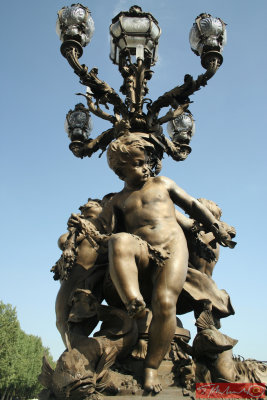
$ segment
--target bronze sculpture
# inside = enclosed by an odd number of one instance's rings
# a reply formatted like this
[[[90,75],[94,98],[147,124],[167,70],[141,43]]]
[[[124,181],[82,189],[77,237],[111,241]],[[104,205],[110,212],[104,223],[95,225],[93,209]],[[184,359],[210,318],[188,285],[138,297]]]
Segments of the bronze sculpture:
[[[189,110],[190,96],[211,78],[222,63],[221,51],[225,42],[225,23],[206,14],[198,16],[190,33],[192,50],[201,57],[202,66],[207,70],[195,80],[186,74],[183,83],[153,101],[144,97],[148,93],[147,82],[152,76],[151,66],[155,65],[160,29],[154,17],[136,5],[116,16],[111,23],[111,60],[118,65],[124,81],[120,91],[126,97],[125,101],[105,82],[99,79],[97,67],[90,70],[79,62],[83,47],[90,41],[92,24],[89,10],[80,3],[59,11],[58,30],[63,43],[60,50],[87,89],[85,96],[88,109],[80,104],[67,114],[67,131],[71,140],[70,149],[76,157],[90,157],[98,150],[107,151],[108,165],[124,183],[124,188],[118,193],[109,194],[100,201],[91,200],[81,208],[82,215],[73,214],[68,223],[68,232],[58,240],[63,254],[52,269],[55,279],[61,279],[61,286],[56,303],[57,325],[67,349],[60,358],[54,372],[45,359],[40,380],[47,389],[40,395],[42,399],[68,397],[72,399],[97,397],[99,392],[110,394],[146,391],[157,395],[163,388],[161,377],[163,368],[168,368],[168,384],[180,384],[191,390],[197,381],[209,382],[219,378],[231,381],[241,378],[238,369],[263,371],[260,378],[250,378],[250,373],[245,374],[251,382],[265,378],[265,366],[249,363],[236,366],[231,351],[236,341],[219,332],[220,319],[234,313],[229,296],[226,291],[220,290],[212,279],[213,269],[218,259],[220,245],[234,248],[235,229],[220,220],[222,210],[212,201],[193,198],[167,177],[158,176],[164,152],[178,162],[185,160],[192,150],[189,145],[193,132],[193,118]],[[113,126],[94,139],[89,138],[89,111],[97,116],[110,122]],[[190,334],[175,316],[194,310],[198,332],[191,347],[188,343]],[[161,125],[170,121],[171,141],[165,137]],[[89,337],[99,321],[103,321],[100,331]],[[113,116],[99,106],[113,106]],[[189,219],[175,209],[174,204],[189,214]],[[205,30],[207,25],[215,29],[211,38]],[[160,117],[161,108],[170,107],[170,111]],[[77,10],[80,18],[74,26]],[[223,367],[224,363],[230,366],[228,372]],[[109,306],[101,305],[104,299]],[[147,103],[147,113],[142,109]]]
[[[148,346],[148,352],[145,362],[145,369],[144,386],[145,390],[159,392],[160,388],[157,376],[157,371],[161,362],[169,347],[176,328],[176,304],[185,280],[188,263],[188,252],[185,238],[182,231],[177,222],[173,203],[183,208],[187,213],[201,222],[212,232],[214,225],[219,223],[212,214],[199,202],[190,196],[169,179],[162,177],[149,177],[149,168],[146,161],[147,157],[145,151],[146,143],[133,134],[122,137],[110,145],[108,152],[109,165],[125,183],[124,189],[112,198],[111,205],[114,210],[112,214],[116,217],[116,213],[120,215],[126,231],[132,235],[121,233],[112,236],[109,242],[109,265],[111,278],[126,308],[131,315],[138,317],[145,307],[144,296],[150,299],[153,317],[150,326]],[[220,225],[217,233],[223,243],[230,241],[230,237]],[[140,284],[144,287],[142,296],[139,288]]]
[[[170,345],[176,329],[176,303],[185,281],[188,263],[187,243],[183,231],[179,225],[179,217],[175,211],[173,200],[207,229],[214,232],[212,238],[233,248],[234,243],[222,224],[201,202],[191,197],[166,177],[151,177],[148,164],[149,156],[145,151],[146,147],[151,148],[150,144],[135,134],[128,134],[117,139],[108,149],[109,164],[126,183],[122,192],[112,195],[102,209],[98,202],[90,201],[80,209],[86,217],[72,215],[69,223],[70,237],[67,243],[77,247],[77,257],[72,266],[67,277],[67,291],[64,286],[64,272],[62,276],[63,283],[56,301],[59,318],[64,316],[62,337],[66,332],[70,339],[70,344],[90,359],[90,340],[86,338],[92,332],[91,323],[93,315],[83,312],[84,306],[73,307],[73,291],[83,292],[85,285],[95,291],[99,283],[99,279],[103,279],[103,269],[97,276],[97,280],[90,280],[90,274],[79,272],[81,267],[86,271],[91,270],[99,255],[99,244],[108,242],[109,251],[107,272],[111,275],[112,282],[131,318],[143,319],[146,306],[144,298],[152,312],[152,320],[149,327],[148,338],[148,350],[145,358],[144,379],[144,390],[158,393],[162,387],[157,375],[158,369]],[[64,254],[66,247],[63,251],[63,262],[56,265],[52,272],[57,273],[60,265],[65,273],[69,268],[69,258],[64,269]],[[75,270],[78,270],[79,285],[75,276]],[[107,233],[102,235],[96,228],[97,224],[99,229]],[[62,296],[65,302],[63,306],[59,303]],[[66,234],[60,238],[60,245],[64,240]],[[107,258],[107,252],[102,250],[102,255]],[[114,302],[112,295],[108,302]],[[83,262],[89,258],[91,263]],[[72,306],[66,309],[68,303]],[[57,328],[61,329],[59,321]],[[100,301],[104,300],[102,294]]]
[[[103,211],[99,201],[89,199],[87,203],[80,207],[82,214],[81,216],[76,216],[72,214],[71,218],[73,221],[76,217],[76,223],[80,225],[79,238],[74,227],[69,227],[69,232],[60,236],[58,243],[62,253],[60,258],[52,269],[55,279],[60,279],[61,285],[56,301],[56,309],[57,327],[65,344],[65,335],[68,330],[68,320],[70,309],[69,301],[71,296],[75,289],[80,288],[84,288],[85,282],[91,269],[94,265],[98,257],[98,253],[96,250],[97,244],[88,241],[84,224],[89,224],[90,228],[96,231],[99,226],[98,216]]]

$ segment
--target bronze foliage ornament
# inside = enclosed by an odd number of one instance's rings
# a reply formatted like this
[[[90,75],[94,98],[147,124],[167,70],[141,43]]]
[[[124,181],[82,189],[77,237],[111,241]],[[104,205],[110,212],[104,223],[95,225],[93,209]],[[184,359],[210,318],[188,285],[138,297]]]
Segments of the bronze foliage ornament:
[[[176,161],[184,161],[191,152],[190,141],[195,130],[193,117],[188,109],[191,95],[205,85],[222,64],[222,49],[226,42],[225,22],[204,12],[197,17],[190,32],[190,44],[193,52],[201,57],[201,64],[207,71],[196,78],[186,74],[183,84],[168,91],[154,101],[146,97],[148,93],[147,82],[153,77],[151,68],[157,61],[158,44],[161,32],[157,20],[136,5],[114,17],[110,26],[111,42],[110,58],[118,67],[123,79],[120,91],[125,97],[124,101],[106,82],[99,79],[97,67],[90,70],[79,62],[84,47],[90,42],[94,29],[94,24],[88,8],[77,3],[58,12],[57,31],[62,41],[61,52],[87,89],[84,95],[88,108],[80,103],[67,114],[65,128],[71,141],[70,149],[77,158],[90,157],[99,150],[106,151],[109,166],[124,183],[124,188],[118,193],[109,193],[101,199],[89,199],[80,209],[81,213],[71,215],[68,221],[68,231],[61,236],[58,242],[62,255],[52,268],[54,279],[61,282],[56,301],[56,324],[66,348],[54,370],[45,358],[39,380],[45,388],[39,395],[40,400],[73,399],[97,400],[103,396],[157,394],[170,386],[175,399],[179,393],[179,388],[183,388],[183,394],[193,394],[196,382],[265,382],[267,375],[267,364],[253,360],[243,360],[233,357],[232,350],[237,341],[220,332],[221,319],[235,313],[227,292],[218,288],[212,277],[220,252],[220,246],[235,248],[235,228],[221,220],[222,211],[216,203],[205,198],[195,199],[167,177],[157,176],[161,169],[161,161],[165,152]],[[110,122],[112,127],[95,138],[90,138],[91,128],[90,113]],[[185,329],[177,316],[194,311],[198,333],[190,346],[190,332]],[[169,140],[164,134],[161,126],[168,122]],[[161,109],[170,107],[166,114],[160,117]],[[180,207],[189,217],[177,210],[174,205]],[[101,327],[90,337],[99,322]]]

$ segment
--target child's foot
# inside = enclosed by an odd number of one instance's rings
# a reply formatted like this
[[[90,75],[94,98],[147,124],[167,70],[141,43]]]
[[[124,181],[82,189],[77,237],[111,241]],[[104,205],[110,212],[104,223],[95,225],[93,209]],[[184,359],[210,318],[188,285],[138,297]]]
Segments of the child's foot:
[[[133,300],[126,306],[128,314],[131,318],[142,318],[144,315],[146,306],[145,302],[141,299],[136,298],[136,299]]]
[[[144,375],[144,390],[148,392],[154,392],[155,394],[160,392],[161,390],[162,392],[162,386],[159,379],[158,375],[158,371],[157,369],[149,368],[145,368]]]
[[[133,358],[138,359],[144,360],[146,356],[147,352],[147,341],[143,339],[139,339],[133,350],[131,354]]]

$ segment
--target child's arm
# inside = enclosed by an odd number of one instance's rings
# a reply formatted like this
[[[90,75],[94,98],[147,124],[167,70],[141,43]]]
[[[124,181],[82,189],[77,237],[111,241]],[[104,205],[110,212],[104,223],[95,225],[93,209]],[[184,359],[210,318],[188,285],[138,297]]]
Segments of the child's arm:
[[[188,194],[173,181],[167,178],[161,177],[167,187],[171,198],[174,203],[180,207],[194,219],[199,222],[203,224],[205,228],[212,232],[218,242],[232,248],[235,246],[235,242],[231,242],[231,237],[228,233],[220,223],[206,207],[196,199]]]
[[[179,224],[184,231],[190,231],[194,225],[194,220],[187,217],[179,211],[176,208],[175,210],[175,214],[177,223]]]
[[[103,208],[103,209],[98,218],[99,221],[102,227],[104,232],[110,234],[115,232],[117,223],[116,222],[116,218],[114,208],[115,204],[115,200],[114,198],[108,202]]]

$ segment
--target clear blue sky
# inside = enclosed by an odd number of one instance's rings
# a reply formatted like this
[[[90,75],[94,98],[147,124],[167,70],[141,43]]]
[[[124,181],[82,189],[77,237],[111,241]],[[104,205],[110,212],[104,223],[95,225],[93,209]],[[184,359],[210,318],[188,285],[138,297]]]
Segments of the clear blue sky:
[[[74,93],[85,91],[59,51],[60,42],[55,32],[56,11],[74,1],[50,0],[43,1],[29,0],[14,0],[1,5],[2,20],[0,27],[2,40],[1,83],[1,204],[1,256],[0,299],[15,306],[23,329],[28,333],[39,335],[56,359],[64,349],[55,326],[54,304],[59,283],[54,281],[50,269],[60,255],[56,240],[65,231],[68,216],[90,197],[99,197],[122,188],[122,183],[107,166],[106,157],[79,160],[68,149],[69,141],[64,130],[65,115],[80,99]],[[195,101],[190,108],[196,121],[196,133],[191,143],[193,151],[185,162],[177,163],[168,158],[164,159],[162,174],[171,178],[193,196],[211,198],[223,208],[223,220],[236,227],[238,244],[235,250],[224,249],[214,275],[217,285],[229,291],[236,314],[222,321],[222,332],[240,340],[233,353],[261,360],[267,360],[266,339],[267,324],[266,315],[266,263],[264,254],[266,247],[266,119],[267,59],[265,50],[267,1],[193,0],[139,0],[138,4],[146,11],[151,12],[158,21],[162,31],[159,50],[159,61],[154,69],[155,73],[149,84],[149,97],[154,99],[183,81],[184,74],[191,73],[194,77],[203,72],[199,58],[189,49],[188,34],[195,17],[203,11],[223,19],[228,25],[228,43],[224,51],[224,63],[213,79],[191,98]],[[122,82],[118,70],[109,59],[109,38],[108,29],[112,18],[121,10],[127,10],[135,3],[127,0],[87,0],[83,3],[91,9],[96,28],[92,41],[85,50],[82,60],[90,68],[98,66],[100,78],[105,80],[118,91]],[[92,138],[109,127],[109,123],[100,121],[95,116]],[[185,328],[193,328],[193,315],[182,317]]]

